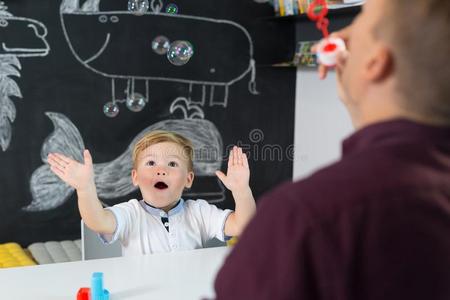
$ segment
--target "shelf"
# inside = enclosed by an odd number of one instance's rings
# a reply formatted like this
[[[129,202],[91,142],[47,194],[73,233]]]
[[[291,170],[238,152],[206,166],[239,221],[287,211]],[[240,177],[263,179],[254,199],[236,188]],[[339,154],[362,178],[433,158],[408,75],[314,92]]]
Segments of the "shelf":
[[[327,17],[331,17],[336,16],[352,14],[356,15],[357,14],[361,11],[361,5],[354,5],[356,6],[342,7],[344,8],[334,9],[329,9]],[[264,17],[263,20],[281,22],[287,22],[298,21],[309,20],[307,14],[300,14],[300,15],[278,16]]]
[[[293,62],[289,61],[290,62],[285,62],[270,64],[256,64],[256,67],[259,68],[297,68],[297,67]]]
[[[310,20],[306,13],[298,15],[282,16],[268,16],[259,18],[259,20],[282,32],[292,27],[294,28],[295,36],[294,43],[285,49],[285,55],[278,55],[262,62],[257,63],[257,67],[286,68],[317,68],[316,57],[307,51],[298,51],[299,44],[308,43],[312,43],[316,42],[322,38],[322,32],[316,28],[315,23]],[[349,25],[362,8],[362,4],[335,8],[330,8],[326,17],[330,19],[329,32],[335,32]]]

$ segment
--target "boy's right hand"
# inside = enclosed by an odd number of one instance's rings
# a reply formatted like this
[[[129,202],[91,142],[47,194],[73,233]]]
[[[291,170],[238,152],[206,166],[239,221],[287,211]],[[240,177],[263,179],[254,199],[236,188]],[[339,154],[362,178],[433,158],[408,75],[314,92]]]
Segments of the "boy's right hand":
[[[49,153],[48,158],[48,162],[52,171],[62,180],[66,183],[74,188],[78,191],[86,190],[90,188],[95,187],[94,174],[92,158],[88,150],[84,150],[83,157],[84,155],[84,164],[58,153]]]

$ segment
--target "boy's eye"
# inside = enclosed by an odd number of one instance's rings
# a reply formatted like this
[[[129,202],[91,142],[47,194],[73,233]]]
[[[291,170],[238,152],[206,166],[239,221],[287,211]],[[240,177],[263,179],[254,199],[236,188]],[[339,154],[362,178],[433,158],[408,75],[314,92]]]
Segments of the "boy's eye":
[[[171,163],[170,161],[168,165],[171,167],[177,167],[178,166],[177,162],[172,161]]]
[[[154,166],[155,164],[155,162],[153,161],[149,161],[145,164],[149,166]]]

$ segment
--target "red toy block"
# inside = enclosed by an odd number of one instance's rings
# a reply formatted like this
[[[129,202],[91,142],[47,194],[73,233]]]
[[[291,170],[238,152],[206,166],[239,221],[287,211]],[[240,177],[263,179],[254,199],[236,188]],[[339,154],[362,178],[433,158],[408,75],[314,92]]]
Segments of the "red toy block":
[[[85,288],[80,288],[78,291],[76,300],[90,300],[90,288],[83,287]]]

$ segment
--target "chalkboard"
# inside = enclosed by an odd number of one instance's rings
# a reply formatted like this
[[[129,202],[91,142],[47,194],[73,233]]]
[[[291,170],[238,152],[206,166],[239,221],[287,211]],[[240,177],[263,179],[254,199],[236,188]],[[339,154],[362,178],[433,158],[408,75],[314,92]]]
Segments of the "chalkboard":
[[[5,1],[0,8],[0,243],[13,241],[25,246],[37,241],[75,239],[80,237],[80,217],[74,190],[60,181],[49,171],[46,158],[48,152],[59,151],[80,160],[83,148],[90,149],[94,159],[96,184],[100,199],[108,206],[141,196],[130,181],[131,147],[142,134],[154,129],[174,130],[185,135],[194,142],[196,178],[192,189],[185,192],[185,198],[203,198],[222,208],[234,208],[233,198],[213,174],[216,169],[226,170],[227,151],[234,143],[242,146],[249,156],[251,171],[251,187],[257,197],[277,184],[292,178],[295,92],[295,70],[264,67],[267,63],[285,55],[294,45],[295,32],[293,24],[277,24],[261,21],[274,13],[270,4],[252,0],[234,1],[224,0],[208,1],[204,0],[152,1],[150,10],[140,17],[127,11],[127,0],[13,0]],[[151,47],[152,40],[161,34],[170,41],[187,40],[193,45],[194,54],[185,65],[175,66],[163,55],[156,54]],[[143,95],[145,107],[140,111],[134,106],[127,107],[125,100],[135,93]],[[104,105],[113,101],[120,110],[116,117],[108,117],[103,113]],[[178,8],[178,14],[165,13],[165,7],[174,2]]]

